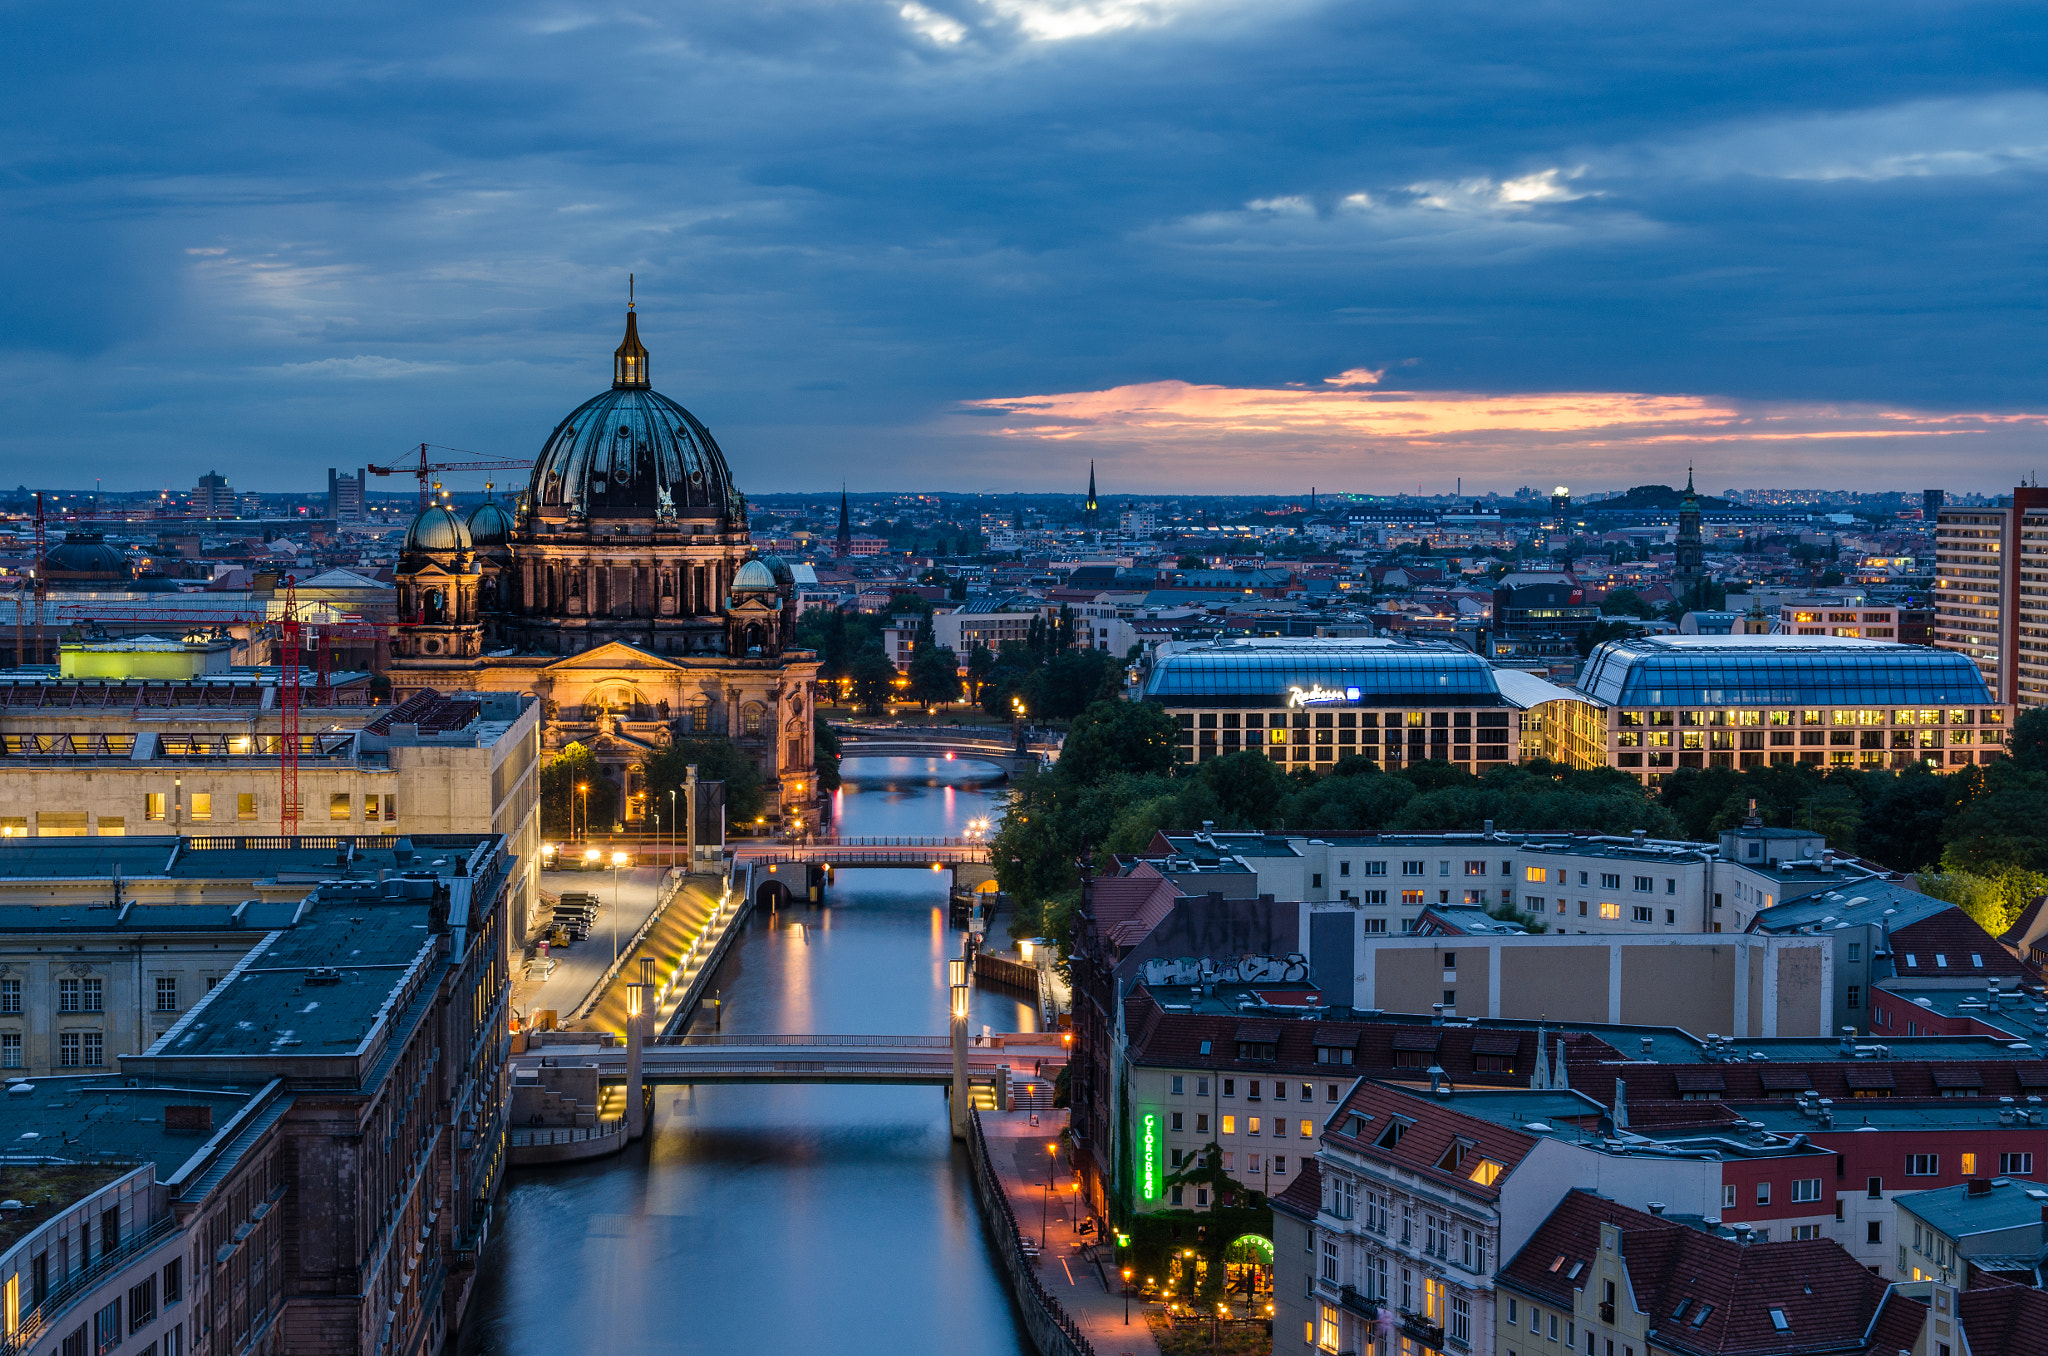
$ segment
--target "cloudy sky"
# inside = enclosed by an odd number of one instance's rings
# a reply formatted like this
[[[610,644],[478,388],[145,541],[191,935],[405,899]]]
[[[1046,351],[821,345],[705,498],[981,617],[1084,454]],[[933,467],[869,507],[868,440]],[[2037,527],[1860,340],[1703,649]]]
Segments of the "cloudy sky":
[[[1501,489],[1566,482],[1581,491],[1676,479],[1696,460],[1703,487],[1836,486],[1997,490],[2048,466],[2043,257],[2048,211],[2048,7],[1932,0],[1681,5],[1373,0],[500,0],[496,3],[81,4],[0,0],[0,483],[181,488],[216,467],[241,488],[293,489],[424,441],[506,458],[531,457],[562,414],[606,385],[632,271],[656,385],[712,426],[746,489],[1065,490],[1096,460],[1105,492]]]

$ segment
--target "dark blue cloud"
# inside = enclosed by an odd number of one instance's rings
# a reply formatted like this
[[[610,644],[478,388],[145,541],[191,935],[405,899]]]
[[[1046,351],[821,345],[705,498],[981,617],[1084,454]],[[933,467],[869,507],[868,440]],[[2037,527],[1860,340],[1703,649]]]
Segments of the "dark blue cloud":
[[[710,421],[756,491],[827,484],[849,469],[876,487],[1035,487],[1061,463],[963,432],[944,416],[962,401],[1165,380],[1264,387],[1382,366],[1417,388],[1481,392],[1632,391],[1965,410],[2045,410],[2041,221],[2048,203],[2048,12],[2020,5],[1343,4],[1300,0],[897,0],[663,5],[544,0],[508,6],[11,6],[0,88],[0,446],[20,465],[87,466],[114,482],[183,484],[215,463],[241,484],[289,487],[421,440],[523,454],[606,373],[627,270],[638,272],[656,383]],[[2007,445],[1953,460],[1958,481],[1988,488],[2029,466]],[[1833,483],[1864,478],[1848,450]]]

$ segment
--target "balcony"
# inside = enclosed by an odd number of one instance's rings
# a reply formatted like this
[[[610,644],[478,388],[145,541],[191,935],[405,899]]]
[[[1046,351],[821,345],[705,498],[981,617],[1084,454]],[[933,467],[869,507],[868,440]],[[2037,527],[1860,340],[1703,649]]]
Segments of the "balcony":
[[[1380,1311],[1377,1304],[1351,1286],[1345,1284],[1340,1291],[1340,1305],[1343,1309],[1368,1321],[1377,1320]]]
[[[1612,1325],[1615,1321],[1616,1306],[1614,1302],[1603,1302],[1598,1305],[1598,1314],[1600,1322],[1605,1325]]]
[[[1439,1324],[1432,1323],[1422,1314],[1403,1314],[1400,1326],[1401,1333],[1432,1349],[1442,1351],[1444,1344],[1444,1328]]]

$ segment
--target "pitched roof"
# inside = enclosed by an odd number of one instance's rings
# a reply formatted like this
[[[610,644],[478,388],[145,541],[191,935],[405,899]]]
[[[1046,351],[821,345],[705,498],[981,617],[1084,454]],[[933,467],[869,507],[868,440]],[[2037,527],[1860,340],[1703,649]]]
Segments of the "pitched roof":
[[[1617,1227],[1632,1301],[1657,1331],[1660,1349],[1703,1356],[1771,1356],[1816,1350],[1889,1353],[1914,1342],[1894,1340],[1899,1333],[1917,1333],[1924,1311],[1866,1270],[1831,1239],[1745,1244],[1620,1205],[1583,1189],[1573,1189],[1500,1272],[1501,1281],[1564,1308],[1591,1275],[1604,1224]]]
[[[1503,1181],[1538,1142],[1537,1137],[1513,1130],[1496,1121],[1461,1111],[1454,1105],[1386,1084],[1363,1081],[1326,1122],[1323,1141],[1365,1157],[1416,1172],[1425,1179],[1488,1200],[1497,1198]],[[1484,1159],[1500,1168],[1490,1182],[1473,1175]],[[1388,1130],[1398,1121],[1404,1128],[1389,1141]]]
[[[1675,1064],[1581,1060],[1575,1049],[1570,1069],[1574,1086],[1583,1087],[1604,1102],[1611,1102],[1613,1079],[1624,1081],[1632,1122],[1641,1108],[1660,1102],[1682,1101],[1686,1093],[1711,1092],[1727,1103],[1787,1100],[1791,1094],[1809,1089],[1821,1097],[1847,1101],[1858,1091],[1883,1092],[1903,1100],[1935,1100],[1959,1092],[1988,1098],[2015,1097],[2048,1085],[2048,1063],[2018,1055],[2010,1059],[1913,1059],[1902,1041],[1888,1060],[1852,1059],[1765,1062],[1733,1061],[1706,1066]],[[1718,1074],[1720,1086],[1709,1085]]]
[[[1454,1083],[1503,1087],[1527,1087],[1534,1072],[1538,1030],[1428,1024],[1428,1018],[1399,1018],[1352,1022],[1324,1019],[1279,1021],[1274,1058],[1249,1061],[1237,1059],[1239,1015],[1166,1011],[1148,988],[1138,984],[1124,999],[1130,1061],[1143,1067],[1297,1074],[1315,1077],[1417,1077],[1426,1065],[1439,1065]],[[1619,1052],[1593,1036],[1553,1030],[1544,1033],[1551,1043],[1562,1037],[1594,1059],[1619,1060]],[[1490,1064],[1506,1063],[1506,1069],[1479,1068],[1481,1054]],[[1353,1052],[1350,1064],[1333,1054],[1345,1050]]]
[[[1647,1215],[1582,1188],[1573,1188],[1563,1198],[1515,1256],[1499,1270],[1498,1279],[1563,1309],[1573,1308],[1573,1292],[1583,1288],[1599,1245],[1602,1222],[1643,1228],[1684,1228],[1675,1222]]]
[[[1312,1156],[1301,1158],[1301,1169],[1283,1192],[1270,1199],[1272,1205],[1299,1218],[1312,1221],[1321,1210],[1321,1165],[1317,1159]]]
[[[2048,1292],[2024,1285],[2004,1283],[1992,1278],[1959,1296],[1960,1317],[1971,1351],[1978,1353],[2015,1353],[2038,1348],[2048,1331]]]
[[[1902,978],[1944,978],[2007,976],[2031,979],[2033,974],[1992,936],[1961,910],[1952,908],[1894,930],[1891,937],[1894,972]]]

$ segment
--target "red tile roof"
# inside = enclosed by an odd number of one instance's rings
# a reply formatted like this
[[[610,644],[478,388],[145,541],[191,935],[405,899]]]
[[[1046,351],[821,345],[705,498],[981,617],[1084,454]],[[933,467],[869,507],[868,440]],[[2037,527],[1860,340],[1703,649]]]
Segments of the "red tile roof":
[[[1124,1002],[1131,1062],[1142,1066],[1258,1073],[1282,1073],[1347,1080],[1358,1076],[1419,1078],[1430,1063],[1440,1066],[1455,1084],[1527,1087],[1534,1069],[1537,1031],[1419,1024],[1415,1019],[1355,1022],[1289,1019],[1279,1021],[1274,1060],[1238,1060],[1240,1014],[1166,1012],[1148,990],[1139,987]],[[1621,1060],[1619,1052],[1593,1036],[1550,1029],[1546,1034],[1553,1043],[1561,1034],[1594,1059]],[[1318,1061],[1318,1050],[1353,1050],[1353,1063]],[[1480,1053],[1495,1063],[1505,1057],[1508,1070],[1479,1070]],[[1409,1062],[1397,1062],[1396,1051],[1404,1052]],[[1203,1041],[1211,1043],[1208,1054],[1201,1051]]]
[[[1566,1309],[1591,1275],[1604,1224],[1618,1228],[1631,1300],[1656,1331],[1656,1348],[1686,1356],[1779,1356],[1822,1351],[1886,1356],[1914,1345],[1924,1313],[1917,1302],[1895,1294],[1831,1239],[1744,1244],[1619,1205],[1582,1189],[1572,1190],[1499,1274],[1502,1282]]]
[[[1312,1221],[1320,1212],[1322,1195],[1320,1183],[1321,1169],[1319,1161],[1311,1156],[1301,1159],[1301,1169],[1283,1192],[1271,1199],[1271,1204],[1303,1219]]]
[[[1973,1356],[2048,1352],[2048,1292],[1994,1279],[1991,1283],[1965,1292],[1958,1297],[1963,1330]]]
[[[2032,972],[1962,910],[1951,908],[1892,931],[1893,968],[1898,980],[2009,977],[2032,979]]]
[[[1369,1080],[1361,1083],[1326,1122],[1323,1141],[1370,1159],[1414,1171],[1428,1180],[1486,1200],[1497,1199],[1504,1179],[1536,1145],[1539,1139],[1458,1109],[1455,1104]],[[1503,1169],[1492,1184],[1483,1184],[1469,1175],[1482,1159],[1491,1160]],[[1405,1126],[1391,1147],[1383,1147],[1384,1132],[1397,1120]],[[1441,1166],[1452,1157],[1456,1168]]]
[[[1572,1084],[1610,1105],[1615,1078],[1624,1081],[1632,1120],[1639,1106],[1682,1100],[1685,1093],[1713,1093],[1724,1102],[1790,1101],[1790,1094],[1809,1089],[1822,1098],[1851,1101],[1857,1092],[1883,1094],[1903,1100],[1938,1100],[1945,1093],[1988,1098],[2022,1096],[2031,1090],[2048,1088],[2048,1062],[2025,1058],[1952,1060],[1907,1058],[1759,1063],[1741,1060],[1707,1066],[1613,1061],[1617,1058],[1583,1059],[1574,1051],[1568,1063]]]

